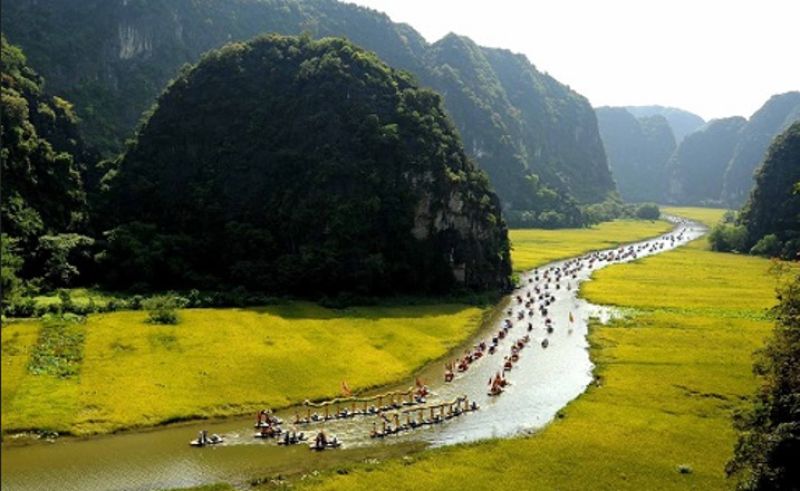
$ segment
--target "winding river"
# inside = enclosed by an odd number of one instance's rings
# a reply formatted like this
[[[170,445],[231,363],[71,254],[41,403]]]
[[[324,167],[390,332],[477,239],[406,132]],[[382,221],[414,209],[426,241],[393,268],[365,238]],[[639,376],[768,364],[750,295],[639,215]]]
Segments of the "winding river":
[[[578,299],[578,286],[599,268],[674,249],[706,233],[700,224],[669,216],[676,228],[661,237],[546,265],[521,276],[521,287],[498,304],[481,332],[462,351],[484,341],[488,343],[504,325],[506,317],[513,322],[506,337],[498,342],[496,354],[485,354],[450,383],[444,383],[442,361],[429,366],[419,375],[431,387],[428,404],[464,396],[478,404],[480,409],[443,422],[380,439],[369,438],[376,415],[316,423],[297,429],[310,434],[321,428],[343,441],[342,449],[311,453],[305,444],[279,448],[273,440],[253,439],[253,417],[197,422],[117,435],[2,447],[2,490],[139,490],[190,486],[223,481],[244,487],[250,477],[310,471],[343,462],[396,455],[427,446],[439,446],[491,438],[506,438],[541,429],[556,416],[557,412],[582,393],[591,382],[593,365],[588,354],[587,327],[589,318],[608,319],[614,311]],[[506,377],[510,384],[499,397],[488,396],[488,380],[502,369],[504,357],[509,354],[512,343],[529,333],[531,339]],[[538,307],[531,317],[524,304],[537,286],[550,297],[547,316],[552,319],[553,333],[547,333]],[[186,445],[202,429],[226,436],[225,444],[199,449]],[[278,413],[286,421],[294,420],[295,408]],[[555,289],[555,271],[567,271]],[[546,348],[541,345],[544,339],[549,340]],[[524,311],[523,319],[518,319],[519,311]],[[528,333],[529,321],[534,328]]]

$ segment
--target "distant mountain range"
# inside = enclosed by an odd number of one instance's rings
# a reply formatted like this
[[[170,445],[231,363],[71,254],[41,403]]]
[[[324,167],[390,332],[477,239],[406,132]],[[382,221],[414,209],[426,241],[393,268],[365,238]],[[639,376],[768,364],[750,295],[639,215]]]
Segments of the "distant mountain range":
[[[312,37],[342,36],[375,53],[393,67],[411,72],[421,84],[440,92],[469,153],[487,173],[508,218],[525,211],[531,225],[539,224],[544,214],[564,225],[580,225],[579,203],[601,202],[615,190],[593,111],[587,99],[536,68],[525,57],[505,50],[484,48],[465,37],[451,34],[431,45],[409,25],[395,23],[378,11],[330,0],[19,0],[3,4],[2,29],[9,41],[23,47],[31,64],[43,75],[51,92],[62,95],[74,103],[88,141],[110,155],[122,149],[124,139],[132,137],[138,121],[184,64],[196,62],[205,51],[268,32],[287,34],[309,33]]]
[[[627,106],[624,108],[635,117],[640,118],[654,116],[663,116],[668,122],[673,133],[676,143],[679,145],[686,135],[692,133],[701,127],[705,122],[703,118],[693,113],[678,108],[654,105],[650,106]]]
[[[656,106],[613,108],[597,108],[600,131],[613,173],[623,198],[634,201],[659,201],[682,204],[722,205],[738,208],[744,203],[754,186],[754,174],[762,162],[772,140],[800,118],[800,92],[794,91],[773,96],[747,120],[742,117],[723,118],[703,124],[700,117],[679,109]],[[670,145],[670,138],[662,132],[654,134],[652,117],[665,117],[677,145],[669,157],[664,158],[665,151]]]
[[[663,202],[667,196],[665,183],[667,176],[667,163],[676,147],[675,137],[667,119],[662,114],[637,118],[626,109],[619,107],[601,107],[596,109],[600,131],[611,168],[621,195],[626,200],[635,202],[652,201]]]

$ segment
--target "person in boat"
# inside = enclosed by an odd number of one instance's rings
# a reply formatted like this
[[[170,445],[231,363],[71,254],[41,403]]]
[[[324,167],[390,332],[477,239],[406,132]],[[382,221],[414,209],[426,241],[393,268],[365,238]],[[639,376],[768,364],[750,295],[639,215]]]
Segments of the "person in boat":
[[[328,443],[327,438],[324,432],[325,431],[319,431],[315,438],[315,445],[317,448],[321,448],[327,446]]]

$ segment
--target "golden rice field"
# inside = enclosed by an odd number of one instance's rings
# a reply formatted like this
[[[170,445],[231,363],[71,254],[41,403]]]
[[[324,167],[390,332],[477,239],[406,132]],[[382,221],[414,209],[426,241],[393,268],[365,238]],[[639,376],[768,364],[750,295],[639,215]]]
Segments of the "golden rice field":
[[[671,225],[664,221],[621,220],[611,221],[587,228],[550,230],[536,229],[518,229],[510,230],[509,237],[511,241],[513,266],[515,271],[526,271],[546,263],[579,255],[587,251],[617,247],[621,244],[657,236],[671,229]]]
[[[481,325],[483,309],[461,305],[350,308],[340,312],[301,302],[261,309],[189,309],[181,312],[182,322],[176,326],[158,326],[145,323],[146,313],[130,311],[90,316],[85,326],[86,336],[83,361],[78,378],[64,380],[49,375],[33,375],[26,371],[27,355],[37,338],[38,322],[13,323],[3,328],[2,424],[4,432],[30,428],[40,428],[77,434],[97,433],[182,419],[246,413],[260,408],[285,406],[305,400],[338,395],[343,379],[355,390],[385,384],[406,377],[425,363],[439,357],[473,333]]]
[[[731,455],[735,437],[731,424],[732,412],[747,403],[746,398],[753,393],[757,382],[752,372],[752,352],[762,345],[772,326],[765,311],[774,304],[774,278],[768,274],[769,260],[709,252],[704,238],[687,247],[598,272],[582,291],[592,302],[626,307],[626,317],[606,325],[595,324],[589,334],[598,383],[564,410],[563,416],[538,434],[524,438],[491,441],[424,452],[410,459],[365,463],[297,483],[300,488],[331,490],[368,489],[375,490],[424,489],[559,489],[563,490],[730,489],[734,485],[724,477],[724,465]],[[714,211],[698,210],[694,217],[714,222]]]
[[[679,216],[697,221],[709,227],[711,227],[720,221],[726,210],[715,208],[689,207],[662,207],[661,209],[662,213]]]
[[[310,303],[293,303],[259,309],[193,309],[181,311],[182,323],[177,326],[156,326],[144,322],[146,313],[133,311],[91,315],[82,329],[85,333],[84,356],[78,377],[62,379],[49,375],[32,375],[27,368],[42,325],[37,321],[6,323],[2,330],[2,433],[36,428],[75,434],[92,434],[192,418],[242,414],[267,406],[280,407],[311,399],[337,396],[342,378],[355,390],[404,380],[427,362],[441,357],[478,330],[486,310],[465,305],[389,306],[329,310]],[[584,230],[564,231],[566,239],[560,244],[552,233],[511,232],[518,237],[525,237],[513,252],[515,261],[527,260],[530,267],[554,259],[618,243],[653,236],[669,227],[662,222],[619,221]],[[72,290],[75,301],[103,301],[105,297],[90,290]],[[51,297],[42,297],[38,301],[49,302]]]

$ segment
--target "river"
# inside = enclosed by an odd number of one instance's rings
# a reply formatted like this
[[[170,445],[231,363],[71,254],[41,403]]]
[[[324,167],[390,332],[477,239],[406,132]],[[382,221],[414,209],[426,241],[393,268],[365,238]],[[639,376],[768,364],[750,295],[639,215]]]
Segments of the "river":
[[[608,265],[632,260],[678,247],[703,235],[705,228],[696,223],[669,216],[676,228],[661,237],[632,244],[634,255],[610,261],[596,260],[590,270],[588,254],[579,258],[583,268],[561,279],[557,290],[553,278],[545,291],[544,272],[549,270],[552,279],[557,268],[575,267],[578,262],[558,261],[521,275],[521,287],[498,304],[484,329],[461,350],[483,341],[488,342],[502,327],[510,307],[512,324],[505,339],[500,340],[495,355],[486,354],[448,384],[443,381],[443,361],[432,364],[419,374],[432,391],[427,402],[447,401],[464,394],[479,405],[479,409],[441,423],[378,439],[369,438],[373,423],[381,423],[375,415],[308,425],[297,429],[311,433],[322,428],[343,442],[342,449],[311,453],[305,444],[279,448],[274,441],[253,438],[253,418],[234,418],[217,421],[203,421],[114,435],[16,446],[3,444],[1,465],[3,490],[143,490],[190,486],[225,481],[245,488],[250,477],[303,472],[333,466],[340,462],[392,456],[431,446],[447,445],[491,438],[506,438],[541,429],[557,415],[558,411],[583,392],[593,379],[587,339],[588,320],[595,316],[604,321],[614,314],[612,310],[586,302],[577,296],[579,283],[590,280],[592,272]],[[513,342],[527,333],[531,338],[513,369],[506,374],[509,385],[500,396],[489,397],[487,381],[500,370]],[[524,308],[515,297],[520,296],[525,301],[536,286],[552,295],[547,315],[553,322],[553,332],[548,334],[539,310],[530,318],[526,308],[524,319],[517,320],[517,313]],[[202,429],[225,436],[225,443],[214,447],[192,448],[187,443]],[[294,420],[296,409],[288,409],[277,414],[287,421]],[[533,323],[533,330],[528,333],[528,322]],[[541,343],[545,338],[549,344],[545,349]]]

